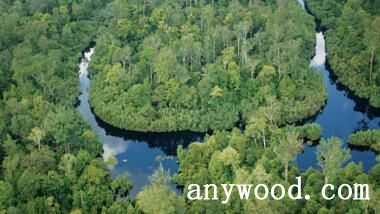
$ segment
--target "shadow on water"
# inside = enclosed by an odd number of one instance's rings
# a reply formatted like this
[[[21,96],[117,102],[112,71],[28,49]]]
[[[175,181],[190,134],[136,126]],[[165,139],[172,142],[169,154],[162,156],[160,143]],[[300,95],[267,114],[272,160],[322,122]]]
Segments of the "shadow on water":
[[[163,133],[159,133],[130,131],[125,130],[114,127],[103,121],[98,117],[94,113],[96,121],[100,127],[104,129],[107,135],[119,137],[128,140],[147,143],[149,148],[157,148],[161,150],[168,156],[177,156],[177,149],[178,145],[182,145],[185,149],[191,142],[199,142],[203,141],[205,134],[188,131],[183,131]]]
[[[88,90],[90,86],[90,81],[88,75],[88,64],[94,51],[94,47],[90,47],[83,53],[83,57],[79,66],[80,94],[77,107],[78,110],[86,121],[97,134],[98,138],[103,144],[103,158],[107,160],[112,157],[116,158],[116,164],[110,167],[110,172],[113,177],[124,175],[128,173],[133,185],[130,195],[135,196],[145,185],[149,183],[149,176],[153,174],[154,170],[158,168],[160,164],[172,174],[178,171],[178,164],[175,156],[178,144],[186,147],[192,142],[203,140],[205,134],[190,132],[164,133],[157,134],[155,133],[146,133],[126,131],[114,127],[104,122],[93,113],[89,103],[89,94]],[[175,189],[174,185],[171,186]]]
[[[145,185],[149,183],[149,176],[158,168],[160,163],[173,174],[178,171],[178,166],[176,158],[176,150],[178,145],[188,146],[191,142],[200,141],[204,138],[205,134],[190,132],[160,133],[147,133],[127,131],[116,128],[104,122],[93,113],[88,101],[89,97],[88,89],[90,85],[88,74],[88,64],[94,51],[95,42],[83,52],[83,57],[80,62],[79,71],[80,88],[81,94],[78,98],[78,104],[77,108],[83,117],[97,134],[99,139],[103,144],[103,158],[106,160],[114,156],[118,162],[109,169],[113,177],[123,175],[127,172],[134,185],[130,196],[135,196]],[[330,69],[326,59],[325,43],[323,33],[316,33],[317,40],[315,57],[312,60],[311,67],[323,74],[324,82],[328,91],[328,99],[326,104],[322,110],[316,115],[305,120],[305,123],[315,122],[320,124],[323,130],[323,137],[326,138],[333,136],[339,137],[345,141],[345,147],[348,147],[347,140],[348,136],[352,133],[359,130],[365,130],[380,127],[380,110],[376,109],[370,108],[367,101],[357,97],[345,87],[337,82],[337,78]],[[363,163],[364,171],[376,164],[376,155],[374,152],[355,147],[350,147],[352,150],[352,161]],[[310,167],[317,167],[316,156],[316,150],[318,146],[305,146],[305,151],[297,156],[297,163],[300,168],[304,170]],[[302,0],[298,1],[302,3],[303,7],[307,9]]]
[[[326,139],[333,136],[339,137],[345,142],[344,146],[351,149],[352,161],[358,163],[362,163],[364,170],[366,171],[376,164],[376,153],[368,149],[349,146],[347,142],[349,135],[357,131],[362,130],[375,129],[380,127],[380,109],[377,109],[370,107],[367,100],[359,98],[351,91],[339,82],[337,76],[333,73],[327,60],[328,55],[326,52],[324,34],[321,32],[316,33],[317,44],[316,42],[316,53],[313,59],[312,59],[310,67],[323,74],[323,80],[328,92],[328,99],[324,108],[316,115],[305,120],[306,123],[316,122],[321,125],[323,131],[321,136]],[[298,155],[297,159],[297,163],[300,168],[304,170],[310,167],[317,167],[316,156],[317,146],[310,147],[306,146],[304,152]],[[310,15],[310,11],[306,10],[309,13]]]

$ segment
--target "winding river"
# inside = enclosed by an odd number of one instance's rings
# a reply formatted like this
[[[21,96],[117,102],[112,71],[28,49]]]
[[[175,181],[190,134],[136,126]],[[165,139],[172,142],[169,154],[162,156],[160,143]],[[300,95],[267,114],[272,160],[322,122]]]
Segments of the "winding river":
[[[133,188],[130,193],[133,197],[145,185],[149,182],[149,176],[158,168],[160,163],[166,170],[170,170],[171,174],[177,172],[178,166],[176,160],[176,149],[179,144],[186,146],[190,143],[196,141],[200,141],[204,138],[204,134],[188,132],[166,133],[159,134],[132,132],[118,129],[111,126],[101,120],[93,113],[89,103],[89,91],[90,81],[88,75],[88,64],[95,49],[91,48],[84,54],[79,67],[79,75],[81,95],[78,97],[79,101],[78,110],[86,121],[97,134],[99,139],[103,144],[103,159],[107,159],[113,156],[117,159],[117,163],[110,168],[110,172],[113,177],[128,174],[133,183]]]
[[[350,134],[357,131],[378,128],[380,127],[380,113],[379,109],[372,109],[365,100],[357,98],[353,93],[336,81],[336,77],[330,69],[327,62],[328,55],[326,51],[324,34],[321,32],[316,32],[316,52],[314,58],[311,60],[310,67],[323,74],[323,80],[328,92],[328,99],[326,105],[319,114],[318,114],[306,122],[315,122],[321,125],[323,131],[321,136],[326,139],[333,136],[339,137],[345,142],[344,146],[349,147],[347,142]],[[372,151],[355,148],[351,148],[352,161],[359,163],[361,162],[365,171],[366,171],[376,164],[376,153]],[[317,167],[316,156],[316,146],[305,146],[305,151],[297,156],[297,165],[304,170],[310,167]],[[305,9],[305,4],[303,0],[297,0],[304,9]]]
[[[166,133],[159,134],[132,132],[118,129],[111,126],[96,117],[89,104],[89,93],[90,81],[88,75],[88,66],[95,49],[91,48],[85,52],[79,67],[79,75],[81,95],[78,97],[79,101],[78,110],[83,117],[97,134],[99,139],[103,144],[103,158],[106,159],[113,156],[118,160],[110,169],[112,177],[128,174],[133,182],[134,186],[131,192],[132,196],[136,195],[141,188],[149,182],[149,177],[159,166],[160,162],[166,170],[170,170],[171,174],[177,172],[178,166],[176,160],[176,149],[179,144],[186,146],[190,143],[196,141],[202,141],[204,134],[188,132]],[[316,48],[316,54],[309,65],[317,71],[322,73],[324,77],[324,82],[328,90],[328,102],[318,115],[317,115],[306,122],[316,122],[320,124],[323,130],[323,137],[326,138],[333,136],[339,137],[345,141],[346,148],[349,134],[358,130],[363,130],[380,127],[380,113],[370,109],[365,101],[358,99],[342,86],[336,82],[336,80],[326,63],[326,57],[324,34],[320,32],[316,34],[317,43]],[[304,170],[310,167],[316,167],[316,146],[305,146],[305,151],[297,156],[297,163],[300,168]],[[361,162],[366,171],[376,163],[376,154],[371,151],[360,150],[352,148],[352,160],[356,162]],[[298,0],[303,8],[306,8],[302,0]]]

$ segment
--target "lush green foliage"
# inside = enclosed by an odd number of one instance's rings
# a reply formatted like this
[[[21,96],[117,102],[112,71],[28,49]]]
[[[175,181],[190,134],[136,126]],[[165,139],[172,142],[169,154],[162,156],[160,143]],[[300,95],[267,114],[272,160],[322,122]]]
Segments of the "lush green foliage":
[[[127,1],[115,0],[100,14],[108,26],[99,28],[96,51],[91,64],[92,71],[91,102],[96,114],[106,121],[117,127],[132,130],[157,132],[183,130],[201,131],[230,129],[241,119],[246,123],[253,117],[259,117],[277,124],[291,123],[315,114],[325,102],[326,93],[319,74],[309,69],[309,61],[314,52],[314,26],[313,19],[303,11],[296,2],[279,2],[275,4],[265,1],[198,1],[144,1],[144,5],[137,1]]]
[[[241,201],[235,192],[229,205],[208,201],[190,202],[169,188],[170,175],[161,168],[152,176],[151,183],[134,198],[125,199],[133,184],[125,177],[111,178],[106,163],[100,158],[102,150],[96,135],[83,121],[74,107],[78,93],[77,64],[80,53],[96,38],[97,46],[93,65],[91,97],[95,110],[103,119],[123,128],[148,131],[231,129],[240,118],[246,123],[246,130],[219,131],[207,137],[204,143],[194,143],[186,150],[179,148],[180,173],[173,178],[179,185],[214,183],[255,183],[261,182],[290,184],[300,172],[294,163],[295,157],[302,149],[302,139],[319,140],[321,133],[320,127],[314,123],[300,127],[286,126],[278,128],[282,124],[292,123],[315,113],[324,103],[326,96],[320,75],[308,69],[309,58],[313,55],[314,41],[312,18],[306,15],[295,2],[271,1],[220,1],[128,0],[59,0],[55,1],[37,0],[9,1],[0,1],[0,165],[0,213],[184,213],[218,213],[222,210],[227,213],[280,213],[375,212],[379,207],[380,164],[364,174],[360,165],[351,164],[341,167],[348,157],[348,151],[341,148],[341,141],[335,138],[323,141],[318,152],[318,161],[323,170],[311,169],[303,173],[305,191],[316,197],[309,201]],[[340,200],[326,201],[318,197],[324,178],[333,184],[350,183],[371,183],[371,201],[361,203]],[[377,11],[363,6],[372,15]]]
[[[176,182],[185,186],[185,195],[189,184],[197,184],[202,185],[211,183],[216,185],[225,184],[257,184],[264,183],[269,186],[280,183],[286,187],[297,182],[295,177],[301,175],[303,186],[303,195],[308,194],[312,196],[310,200],[291,200],[286,198],[280,201],[272,200],[257,200],[252,197],[248,200],[241,200],[237,190],[233,192],[229,203],[223,205],[220,201],[205,200],[188,202],[187,213],[221,212],[226,213],[373,213],[380,209],[379,199],[380,195],[379,187],[380,183],[378,178],[380,170],[380,163],[371,169],[368,174],[363,173],[362,166],[352,163],[342,167],[350,156],[348,150],[341,148],[343,142],[337,138],[333,138],[322,141],[317,153],[318,161],[323,171],[311,168],[302,174],[294,163],[295,155],[301,150],[297,141],[297,135],[284,129],[272,128],[266,132],[267,147],[262,146],[263,142],[261,135],[253,139],[251,134],[235,129],[230,132],[221,131],[207,137],[205,142],[191,144],[187,150],[179,148],[178,152],[180,166],[179,173],[175,177]],[[364,183],[370,184],[370,193],[371,201],[360,201],[335,199],[330,201],[323,199],[320,192],[326,181],[335,185],[345,184]],[[204,195],[204,189],[201,187],[201,194]],[[219,196],[223,195],[220,187]]]
[[[0,213],[68,213],[72,211],[87,213],[95,213],[112,209],[120,204],[127,204],[126,200],[119,200],[130,191],[131,183],[123,177],[111,181],[107,166],[100,157],[102,149],[96,135],[83,121],[74,108],[78,92],[77,63],[81,53],[93,38],[97,21],[95,15],[98,9],[103,7],[106,1],[93,0],[75,1],[27,1],[0,1],[0,86],[1,95],[0,106],[0,162],[1,166],[0,179]]]
[[[339,81],[350,88],[354,93],[360,97],[369,99],[371,106],[380,107],[380,5],[379,1],[355,0],[341,0],[337,1],[327,0],[308,0],[307,2],[313,14],[315,14],[317,19],[321,21],[321,27],[327,30],[326,35],[327,47],[329,54],[328,59],[332,69],[338,77]]]
[[[380,130],[369,130],[367,131],[360,131],[351,135],[349,139],[349,143],[352,145],[367,148],[369,148],[377,152],[380,152]]]
[[[171,179],[169,173],[165,171],[161,164],[159,168],[155,172],[150,179],[151,184],[147,186],[141,191],[139,193],[136,198],[136,203],[139,208],[145,213],[155,213],[159,214],[174,213],[183,213],[185,208],[185,201],[183,197],[177,195],[169,186]]]
[[[289,126],[285,128],[289,131],[297,132],[297,133],[299,137],[309,141],[316,141],[320,139],[322,135],[322,130],[321,126],[317,123],[313,123],[309,124],[306,124],[302,126]]]
[[[329,183],[329,179],[333,178],[333,177],[337,176],[336,171],[336,169],[342,167],[344,163],[348,161],[350,158],[350,151],[347,149],[341,149],[342,145],[343,145],[343,141],[336,137],[331,137],[328,141],[324,140],[322,140],[319,147],[318,148],[317,155],[318,165],[320,166],[325,177],[325,184]]]

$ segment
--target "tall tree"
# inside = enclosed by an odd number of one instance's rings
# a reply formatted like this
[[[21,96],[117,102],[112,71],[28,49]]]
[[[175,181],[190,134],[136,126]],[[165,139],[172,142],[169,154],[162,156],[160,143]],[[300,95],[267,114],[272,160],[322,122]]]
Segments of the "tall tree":
[[[285,169],[284,173],[285,181],[288,181],[288,174],[289,162],[293,161],[298,153],[302,150],[303,146],[301,140],[299,140],[298,134],[297,134],[293,132],[290,132],[278,138],[278,144],[275,146],[274,151],[277,155],[278,158],[283,162]]]
[[[45,132],[42,128],[36,127],[34,128],[33,128],[28,138],[29,139],[33,141],[38,147],[39,150],[41,150],[41,142],[45,137],[46,133]]]
[[[318,164],[322,169],[322,171],[325,177],[325,184],[329,183],[329,179],[334,177],[337,173],[337,171],[344,163],[350,159],[350,150],[348,149],[342,149],[343,141],[336,137],[332,137],[327,140],[322,140],[317,150],[317,156]]]
[[[154,173],[150,179],[151,184],[147,186],[141,191],[140,191],[136,197],[136,203],[139,208],[145,213],[155,213],[159,214],[172,213],[183,213],[185,206],[184,198],[177,195],[168,185],[171,179],[168,171],[165,171],[161,165]]]
[[[372,83],[372,79],[373,75],[374,65],[376,63],[375,58],[376,60],[376,53],[378,49],[380,46],[380,16],[376,16],[367,32],[367,39],[371,54],[370,61],[369,76],[369,80],[370,86]]]

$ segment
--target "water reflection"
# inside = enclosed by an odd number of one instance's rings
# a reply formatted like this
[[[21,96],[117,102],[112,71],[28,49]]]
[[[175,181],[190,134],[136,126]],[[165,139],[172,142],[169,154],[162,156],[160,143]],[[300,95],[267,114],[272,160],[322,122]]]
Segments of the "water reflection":
[[[92,128],[97,134],[99,139],[103,144],[103,154],[104,160],[114,156],[118,161],[111,169],[111,176],[118,176],[130,171],[130,177],[134,184],[131,194],[133,196],[145,185],[148,183],[148,178],[159,165],[160,161],[164,167],[172,173],[177,172],[178,168],[175,156],[176,154],[176,149],[179,144],[186,146],[193,141],[200,141],[205,136],[202,134],[189,132],[165,133],[159,134],[124,131],[113,127],[102,121],[94,115],[88,102],[88,89],[90,84],[88,76],[88,64],[94,51],[94,47],[85,53],[80,65],[79,73],[81,94],[79,100],[78,110]],[[333,136],[339,137],[346,142],[350,134],[358,130],[363,130],[380,127],[380,111],[369,107],[368,103],[364,99],[359,99],[339,83],[336,83],[336,77],[329,70],[326,60],[325,40],[322,33],[317,33],[316,55],[311,62],[311,67],[323,74],[324,82],[328,90],[328,101],[326,105],[319,114],[309,119],[307,122],[316,122],[320,124],[323,130],[323,137],[326,138]],[[352,161],[363,163],[364,169],[367,170],[376,163],[374,152],[363,150],[352,147]],[[306,147],[304,152],[297,157],[297,164],[302,169],[306,169],[310,167],[316,167],[316,146]],[[303,0],[299,0],[302,4],[304,8]]]
[[[358,99],[346,88],[337,82],[335,76],[329,70],[328,64],[326,60],[325,40],[322,32],[316,33],[316,55],[312,60],[310,66],[323,74],[323,79],[328,91],[328,100],[326,105],[320,113],[307,122],[316,122],[320,124],[323,130],[323,137],[328,138],[332,136],[338,137],[345,141],[345,147],[348,147],[347,141],[350,134],[360,130],[365,130],[379,128],[380,120],[378,110],[368,107],[368,104],[362,99]],[[358,163],[362,163],[363,167],[366,171],[376,164],[376,156],[375,152],[366,150],[359,150],[355,147],[351,147],[352,151],[352,160]],[[316,156],[316,147],[305,147],[305,151],[297,156],[297,163],[300,168],[304,170],[310,167],[317,167]]]
[[[303,0],[297,0],[299,4],[300,4],[303,9],[305,9],[305,4]]]
[[[112,127],[98,118],[94,115],[88,101],[89,93],[88,91],[90,84],[88,76],[88,64],[94,51],[94,47],[83,54],[84,56],[79,67],[79,74],[81,95],[78,97],[79,101],[78,110],[91,127],[97,134],[99,139],[103,144],[103,157],[106,161],[111,157],[115,157],[117,161],[110,169],[113,177],[128,173],[134,185],[130,195],[134,196],[145,185],[148,183],[148,178],[159,165],[160,161],[164,168],[172,173],[177,172],[178,166],[175,158],[177,146],[180,144],[186,147],[190,142],[199,141],[204,138],[203,134],[189,132],[167,133],[159,134],[134,132],[126,131]]]

